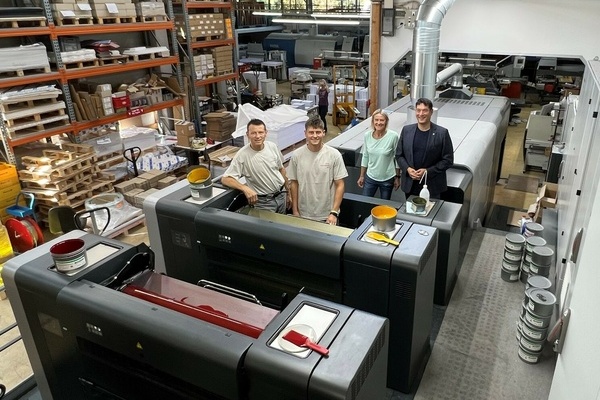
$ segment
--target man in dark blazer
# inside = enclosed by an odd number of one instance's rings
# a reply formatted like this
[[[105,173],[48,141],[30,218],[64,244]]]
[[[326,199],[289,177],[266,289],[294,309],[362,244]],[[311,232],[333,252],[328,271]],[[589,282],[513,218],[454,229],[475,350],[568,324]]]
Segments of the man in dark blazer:
[[[433,107],[431,100],[424,98],[419,98],[415,104],[417,123],[404,126],[401,133],[396,152],[396,158],[401,170],[401,188],[407,198],[411,195],[419,195],[426,178],[430,197],[439,199],[441,194],[447,190],[446,170],[453,165],[453,145],[448,130],[431,122]],[[419,183],[426,171],[427,176]]]

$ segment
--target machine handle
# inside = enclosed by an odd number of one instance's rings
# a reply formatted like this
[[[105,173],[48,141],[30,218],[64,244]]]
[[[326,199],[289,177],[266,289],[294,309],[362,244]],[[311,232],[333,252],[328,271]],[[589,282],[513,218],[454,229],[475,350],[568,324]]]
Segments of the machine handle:
[[[198,281],[197,285],[207,289],[213,290],[222,293],[244,300],[260,305],[262,305],[255,295],[236,289],[217,283],[206,280],[202,280]]]

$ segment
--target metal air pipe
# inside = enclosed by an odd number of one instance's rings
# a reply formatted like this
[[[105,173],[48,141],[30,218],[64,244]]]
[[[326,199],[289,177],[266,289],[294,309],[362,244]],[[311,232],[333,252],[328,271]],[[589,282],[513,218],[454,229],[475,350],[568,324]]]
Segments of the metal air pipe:
[[[448,10],[453,4],[455,0],[424,0],[418,10],[416,20],[416,24],[413,36],[413,64],[411,90],[411,102],[414,103],[419,98],[424,97],[432,100],[435,98],[440,32],[441,23]]]

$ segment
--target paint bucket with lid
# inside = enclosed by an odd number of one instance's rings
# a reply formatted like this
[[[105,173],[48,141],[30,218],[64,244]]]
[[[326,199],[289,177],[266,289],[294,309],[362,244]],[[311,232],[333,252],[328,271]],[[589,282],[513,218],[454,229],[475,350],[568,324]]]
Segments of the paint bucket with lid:
[[[541,237],[537,236],[531,236],[526,239],[525,251],[531,253],[531,252],[535,247],[540,246],[545,246],[547,243],[545,239]]]
[[[526,240],[524,236],[516,233],[510,233],[506,235],[505,242],[505,249],[510,251],[517,252],[522,252],[524,249]]]
[[[550,248],[545,246],[538,246],[533,249],[531,256],[530,273],[532,275],[540,275],[546,277],[549,275],[553,257],[555,252]]]
[[[544,228],[541,224],[533,222],[528,222],[530,223],[525,224],[525,229],[523,233],[525,237],[537,236],[541,236]]]
[[[550,292],[544,289],[534,288],[528,294],[529,299],[528,304],[528,310],[534,314],[543,317],[552,315],[556,301],[556,297]]]
[[[542,276],[536,275],[534,275],[528,278],[526,285],[526,290],[530,289],[531,288],[538,288],[548,290],[550,289],[552,285],[551,281],[547,278]]]
[[[551,265],[554,252],[551,248],[544,246],[539,246],[534,248],[532,252],[531,259],[532,264],[535,264],[539,266],[547,266]]]

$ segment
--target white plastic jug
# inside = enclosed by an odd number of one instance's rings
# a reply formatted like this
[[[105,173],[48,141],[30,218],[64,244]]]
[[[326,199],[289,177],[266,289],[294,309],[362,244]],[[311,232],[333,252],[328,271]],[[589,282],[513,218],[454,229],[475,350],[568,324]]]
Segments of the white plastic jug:
[[[425,182],[418,196],[427,200],[428,203],[430,199],[430,194],[427,185],[427,171],[425,171],[425,172],[421,179],[419,183],[425,179]]]

